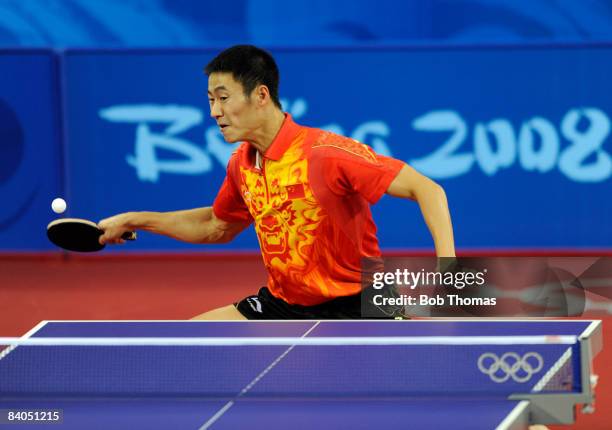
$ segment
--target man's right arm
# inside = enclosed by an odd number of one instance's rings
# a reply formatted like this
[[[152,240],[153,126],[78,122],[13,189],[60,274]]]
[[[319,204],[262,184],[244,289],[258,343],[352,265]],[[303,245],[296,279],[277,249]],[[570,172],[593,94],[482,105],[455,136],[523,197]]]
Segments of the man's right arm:
[[[100,242],[110,244],[124,243],[120,236],[127,231],[142,230],[171,237],[185,242],[196,243],[225,243],[230,241],[250,224],[249,222],[241,222],[231,223],[220,219],[215,216],[212,206],[172,212],[127,212],[100,221],[98,225],[105,232],[100,238]]]

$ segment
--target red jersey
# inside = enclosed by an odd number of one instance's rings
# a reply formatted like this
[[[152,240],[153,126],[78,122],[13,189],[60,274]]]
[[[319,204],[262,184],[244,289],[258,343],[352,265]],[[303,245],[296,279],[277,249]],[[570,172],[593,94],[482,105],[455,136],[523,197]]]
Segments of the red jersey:
[[[217,217],[228,222],[254,222],[264,262],[268,272],[267,286],[273,295],[291,304],[315,305],[337,297],[358,294],[361,290],[361,258],[381,255],[369,206],[380,199],[405,163],[398,160],[375,154],[369,147],[355,140],[329,132],[297,125],[288,113],[279,132],[265,154],[261,158],[250,144],[244,142],[232,156],[228,164],[227,175],[212,207]]]

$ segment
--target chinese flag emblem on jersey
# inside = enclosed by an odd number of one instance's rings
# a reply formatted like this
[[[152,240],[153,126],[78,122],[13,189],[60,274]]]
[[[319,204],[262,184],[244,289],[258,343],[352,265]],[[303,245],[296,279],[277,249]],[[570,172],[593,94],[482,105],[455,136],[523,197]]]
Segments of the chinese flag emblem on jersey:
[[[286,188],[288,199],[295,199],[304,198],[305,194],[303,184],[296,184],[292,185],[288,185]]]

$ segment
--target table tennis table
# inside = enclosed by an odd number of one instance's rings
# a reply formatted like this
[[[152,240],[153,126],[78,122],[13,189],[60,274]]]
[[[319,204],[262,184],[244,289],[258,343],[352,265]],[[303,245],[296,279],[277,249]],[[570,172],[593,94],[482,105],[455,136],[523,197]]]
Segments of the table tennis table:
[[[44,346],[12,345],[0,353],[0,430],[6,426],[6,411],[62,411],[60,422],[19,424],[16,428],[115,429],[319,429],[425,428],[482,429],[524,429],[532,422],[573,422],[576,406],[593,403],[592,358],[602,349],[601,322],[588,320],[441,320],[367,321],[237,321],[233,322],[173,321],[43,321],[21,338],[24,342],[51,339],[172,339],[176,341],[196,339],[279,339],[279,344],[212,347],[200,346]],[[356,345],[330,346],[316,343],[336,339],[416,339],[415,345],[394,346],[373,344],[370,348]],[[550,344],[512,344],[504,340],[519,340],[542,335]],[[444,346],[421,344],[419,340],[449,340]],[[315,342],[311,344],[291,344],[288,339]],[[556,343],[556,339],[575,338],[573,343]],[[460,339],[464,343],[455,346],[452,339]],[[485,344],[468,344],[480,338]],[[499,345],[486,343],[499,338]],[[209,351],[203,358],[196,351]]]

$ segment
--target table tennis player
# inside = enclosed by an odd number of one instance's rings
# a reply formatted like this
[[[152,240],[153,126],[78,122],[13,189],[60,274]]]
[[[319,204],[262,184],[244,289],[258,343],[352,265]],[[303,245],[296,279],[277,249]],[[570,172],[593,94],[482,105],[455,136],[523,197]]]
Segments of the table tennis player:
[[[274,59],[268,52],[253,46],[241,45],[224,50],[206,66],[210,112],[227,142],[240,144],[230,158],[225,179],[212,206],[172,212],[127,212],[99,221],[99,227],[105,232],[99,237],[102,244],[122,244],[125,231],[142,230],[164,235],[186,242],[208,244],[229,242],[253,222],[268,275],[267,285],[256,294],[233,304],[199,314],[196,319],[316,319],[361,318],[361,258],[381,256],[370,207],[385,194],[416,201],[432,236],[437,257],[455,257],[452,225],[445,193],[442,187],[401,161],[374,153],[369,147],[355,140],[322,130],[298,125],[289,114],[283,112],[279,99],[279,72]],[[368,87],[358,89],[370,103],[377,104],[376,83],[372,81]],[[334,103],[333,88],[329,88],[329,102]]]

